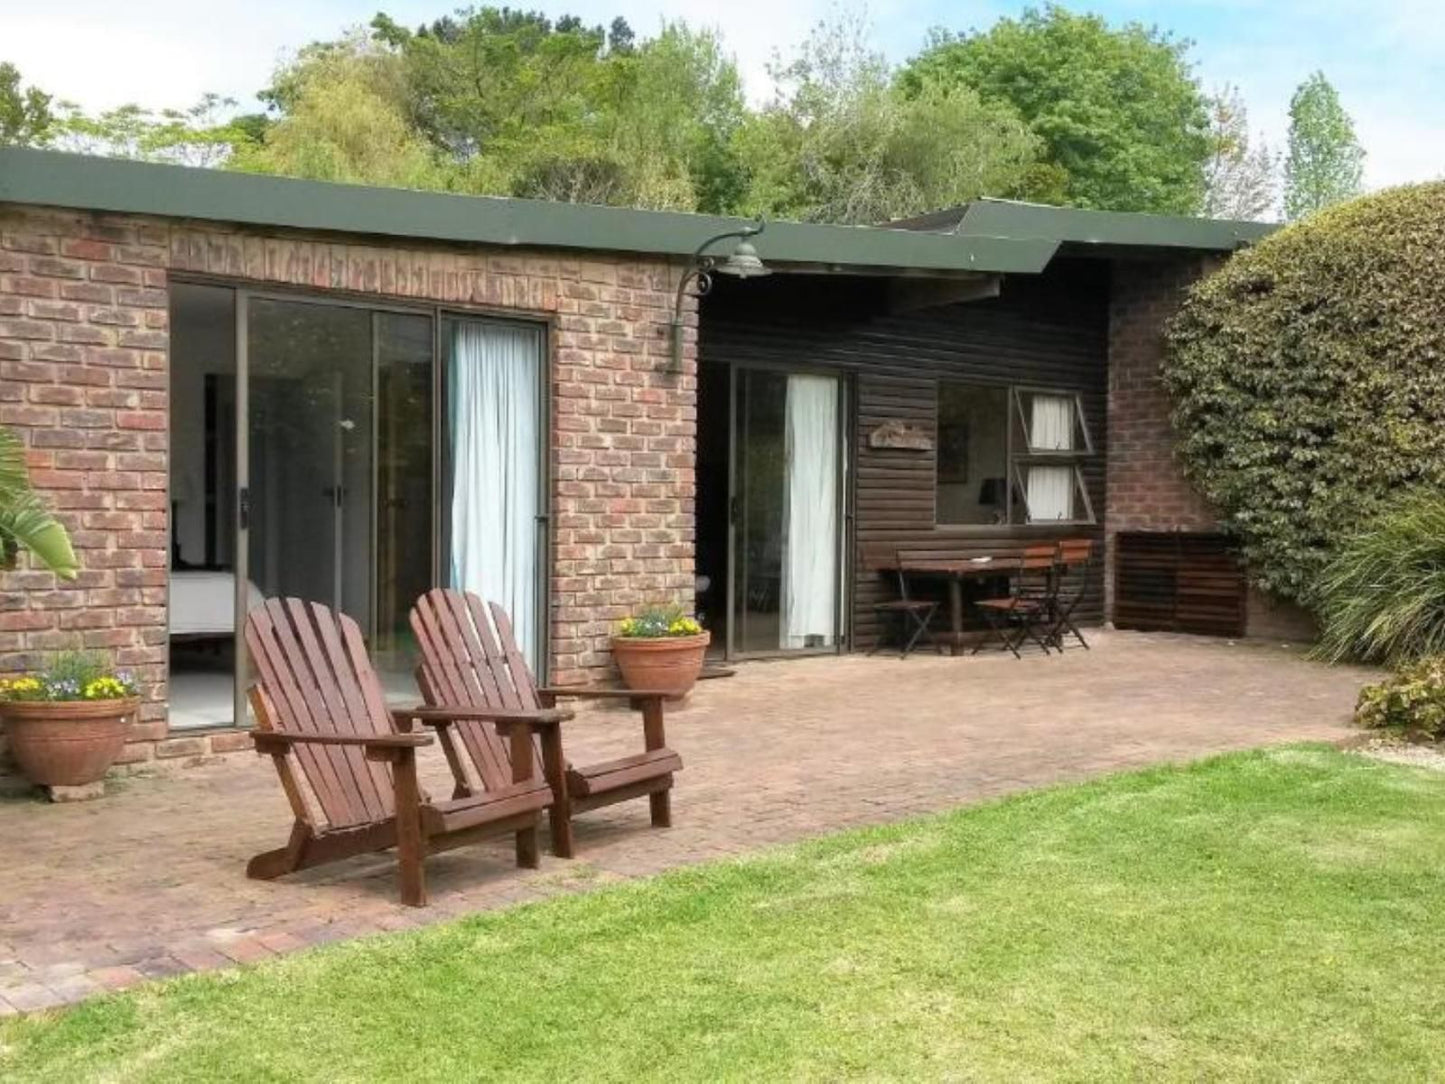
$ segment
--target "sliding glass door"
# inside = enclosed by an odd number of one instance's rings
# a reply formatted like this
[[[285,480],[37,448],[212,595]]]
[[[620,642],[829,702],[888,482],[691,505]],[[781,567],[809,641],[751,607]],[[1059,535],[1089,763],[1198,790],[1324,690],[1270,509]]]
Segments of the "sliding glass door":
[[[733,370],[731,515],[732,523],[729,655],[750,655],[837,649],[841,639],[843,480],[845,461],[843,437],[843,384],[836,375],[738,367]]]
[[[418,695],[410,677],[416,660],[407,617],[416,598],[437,583],[455,584],[507,607],[531,665],[543,674],[546,654],[546,335],[542,325],[448,315],[435,309],[393,309],[349,301],[261,293],[223,286],[178,283],[173,286],[170,650],[173,726],[216,726],[246,719],[244,691],[252,677],[241,636],[246,614],[264,598],[295,597],[343,611],[357,622],[389,693],[411,700]]]

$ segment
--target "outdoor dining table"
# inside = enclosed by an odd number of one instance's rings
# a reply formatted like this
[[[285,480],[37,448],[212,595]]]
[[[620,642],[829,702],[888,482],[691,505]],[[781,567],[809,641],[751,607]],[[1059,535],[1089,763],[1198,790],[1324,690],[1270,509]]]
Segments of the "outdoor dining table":
[[[950,627],[946,640],[955,655],[964,644],[964,585],[966,581],[997,577],[1012,577],[1021,567],[1021,559],[1016,556],[993,556],[966,558],[903,556],[898,559],[896,565],[899,571],[906,575],[930,576],[945,579],[947,583]]]

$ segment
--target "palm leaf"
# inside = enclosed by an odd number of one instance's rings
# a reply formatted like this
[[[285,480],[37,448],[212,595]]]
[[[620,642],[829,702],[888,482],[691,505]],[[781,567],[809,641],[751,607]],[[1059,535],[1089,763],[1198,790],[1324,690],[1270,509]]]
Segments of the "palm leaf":
[[[78,570],[78,563],[68,535],[63,525],[56,520],[38,494],[31,488],[23,446],[15,433],[0,427],[0,567],[10,567],[19,548],[28,551],[41,563],[63,579],[74,580]]]
[[[29,479],[24,447],[16,433],[0,426],[0,507],[4,507],[24,493],[30,491]]]

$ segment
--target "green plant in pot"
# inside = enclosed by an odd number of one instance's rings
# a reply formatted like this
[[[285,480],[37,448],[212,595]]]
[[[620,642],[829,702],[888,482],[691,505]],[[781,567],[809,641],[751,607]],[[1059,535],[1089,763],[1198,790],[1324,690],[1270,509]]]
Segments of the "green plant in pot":
[[[700,674],[710,634],[678,605],[667,605],[646,608],[623,620],[612,640],[612,652],[625,684],[632,689],[664,692],[680,698],[689,692]]]
[[[57,653],[47,667],[32,673],[0,679],[0,716],[4,721],[10,750],[29,781],[42,786],[82,786],[99,781],[120,753],[139,706],[136,683],[130,673],[114,670],[102,654],[73,651]]]

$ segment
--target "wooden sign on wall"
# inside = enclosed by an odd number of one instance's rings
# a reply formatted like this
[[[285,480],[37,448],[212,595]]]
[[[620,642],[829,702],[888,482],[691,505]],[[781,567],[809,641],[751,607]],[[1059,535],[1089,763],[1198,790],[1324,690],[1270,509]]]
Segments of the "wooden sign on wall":
[[[917,425],[911,425],[898,420],[881,423],[869,432],[868,441],[870,448],[879,448],[921,451],[932,451],[934,447],[934,440],[931,432]]]

